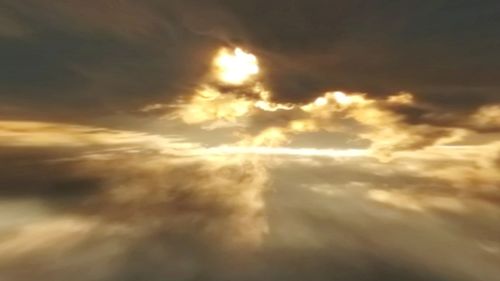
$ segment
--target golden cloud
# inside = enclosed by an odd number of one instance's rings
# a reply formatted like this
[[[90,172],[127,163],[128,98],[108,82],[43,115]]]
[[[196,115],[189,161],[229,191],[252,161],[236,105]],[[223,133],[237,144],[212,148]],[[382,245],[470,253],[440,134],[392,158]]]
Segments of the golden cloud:
[[[188,124],[200,124],[206,129],[215,129],[223,127],[234,127],[239,129],[233,134],[241,139],[236,141],[237,146],[265,146],[278,147],[291,142],[294,135],[318,132],[347,132],[357,135],[358,139],[370,141],[369,149],[382,160],[390,160],[394,151],[417,150],[430,146],[456,143],[471,133],[468,129],[451,126],[409,122],[404,115],[393,108],[419,106],[412,93],[402,92],[383,98],[370,98],[366,93],[349,93],[338,91],[329,91],[319,96],[309,103],[281,103],[273,102],[272,94],[255,76],[259,71],[258,60],[254,55],[239,48],[232,50],[223,47],[214,59],[214,75],[218,78],[218,82],[204,81],[192,97],[171,106],[174,110],[168,116],[174,119],[179,119]],[[486,106],[469,117],[468,121],[471,126],[487,128],[498,126],[497,122],[500,110],[498,106]],[[265,114],[270,114],[264,122],[257,122],[260,128],[256,134],[253,121]],[[233,88],[220,88],[219,82],[230,84]],[[155,104],[147,109],[154,110],[159,107]],[[273,118],[273,114],[280,118]]]

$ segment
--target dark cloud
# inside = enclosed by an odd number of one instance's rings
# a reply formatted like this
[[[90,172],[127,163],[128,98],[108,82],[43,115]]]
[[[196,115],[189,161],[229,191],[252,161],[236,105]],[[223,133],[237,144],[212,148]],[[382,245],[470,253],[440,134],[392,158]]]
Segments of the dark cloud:
[[[3,3],[3,17],[17,17],[26,27],[31,29],[31,33],[20,38],[16,37],[4,39],[0,46],[0,55],[4,63],[0,69],[1,81],[2,103],[17,109],[18,115],[69,117],[76,106],[80,108],[81,114],[70,118],[88,118],[90,114],[104,115],[135,109],[151,102],[168,101],[182,94],[190,93],[200,78],[205,74],[214,50],[221,44],[209,38],[192,32],[183,26],[179,17],[165,9],[153,10],[152,3],[136,4],[126,1],[73,1],[62,3],[43,3],[36,0],[29,3]]]
[[[440,1],[431,3],[378,1],[371,3],[359,1],[290,1],[285,4],[278,1],[268,5],[260,1],[234,6],[236,10],[247,15],[243,18],[248,29],[253,31],[252,43],[262,48],[262,57],[270,56],[270,60],[263,60],[268,69],[268,81],[282,99],[302,99],[316,96],[318,92],[330,89],[357,91],[386,95],[403,90],[414,92],[427,100],[445,105],[450,103],[468,107],[471,100],[481,103],[495,98],[498,85],[493,73],[500,60],[497,50],[499,45],[496,21],[498,4],[493,1],[485,1],[478,4],[453,1]],[[252,19],[251,13],[260,15],[258,22]]]
[[[450,109],[466,109],[497,101],[499,86],[495,74],[500,64],[498,26],[498,4],[494,1],[471,3],[464,1],[437,1],[431,3],[379,1],[372,3],[360,1],[238,1],[94,1],[66,1],[62,3],[49,3],[34,0],[19,2],[4,1],[0,3],[5,35],[0,46],[0,55],[3,62],[0,68],[2,103],[11,106],[4,109],[3,115],[27,116],[64,115],[68,107],[83,107],[82,119],[88,115],[85,111],[102,114],[135,109],[145,104],[168,101],[180,95],[191,94],[193,88],[206,72],[214,50],[225,43],[246,46],[260,57],[264,73],[263,78],[278,100],[295,101],[309,100],[323,91],[335,89],[366,92],[377,95],[386,95],[403,90],[414,92],[422,100]]]
[[[74,149],[51,149],[29,148],[15,149],[2,147],[0,150],[2,176],[0,178],[0,185],[6,187],[14,185],[21,186],[23,188],[3,188],[0,192],[0,196],[13,198],[34,197],[40,197],[57,201],[72,200],[70,199],[80,200],[87,195],[92,194],[99,188],[101,179],[95,175],[87,175],[79,173],[77,165],[63,161],[56,161],[67,157],[74,157],[75,153]]]

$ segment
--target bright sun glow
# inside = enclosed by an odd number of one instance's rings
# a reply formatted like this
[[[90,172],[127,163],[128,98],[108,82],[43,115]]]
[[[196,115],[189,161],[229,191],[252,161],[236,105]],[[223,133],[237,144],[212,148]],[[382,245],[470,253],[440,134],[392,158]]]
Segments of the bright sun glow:
[[[217,69],[217,75],[219,80],[225,83],[235,85],[240,85],[247,81],[250,77],[259,73],[259,68],[257,58],[253,55],[244,51],[240,48],[236,48],[233,52],[227,49],[222,49],[214,60],[214,64]]]

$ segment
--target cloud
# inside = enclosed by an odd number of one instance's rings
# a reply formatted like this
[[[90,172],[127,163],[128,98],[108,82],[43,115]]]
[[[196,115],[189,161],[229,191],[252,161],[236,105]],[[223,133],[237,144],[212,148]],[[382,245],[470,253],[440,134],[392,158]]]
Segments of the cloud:
[[[222,49],[213,62],[213,73],[215,80],[207,79],[191,98],[183,100],[178,100],[176,104],[155,104],[144,107],[142,111],[148,113],[160,112],[173,120],[178,119],[188,124],[202,124],[204,129],[235,128],[235,136],[241,138],[238,145],[249,146],[280,146],[290,142],[291,137],[298,134],[326,131],[327,132],[355,132],[359,139],[367,140],[371,143],[370,148],[380,159],[389,160],[393,151],[408,150],[416,150],[435,145],[460,141],[473,130],[479,131],[478,127],[469,125],[494,121],[495,107],[487,107],[480,109],[477,113],[462,117],[461,123],[446,122],[442,123],[432,122],[417,122],[407,116],[406,111],[430,111],[429,106],[415,100],[415,96],[407,92],[401,92],[384,98],[372,98],[366,93],[346,93],[339,91],[327,92],[317,97],[311,103],[277,103],[272,101],[274,95],[258,80],[236,82],[244,84],[226,88],[219,83],[227,83],[225,76],[220,76],[220,65],[219,58],[225,58],[232,63],[238,61],[236,56],[232,56],[227,49]],[[235,51],[247,56],[258,70],[257,60],[252,54],[244,53],[238,47]],[[174,109],[170,114],[168,110],[165,109]],[[236,64],[230,67],[240,66]]]
[[[371,149],[382,158],[387,158],[391,156],[392,152],[402,150],[416,150],[437,144],[451,143],[461,140],[469,131],[465,128],[441,125],[412,123],[407,120],[405,115],[392,109],[395,106],[413,106],[415,103],[413,94],[407,93],[402,93],[390,96],[386,99],[370,99],[366,94],[354,93],[347,94],[339,91],[326,93],[316,98],[313,102],[305,104],[281,104],[268,101],[273,96],[257,83],[250,95],[245,95],[236,91],[222,92],[215,88],[205,87],[185,103],[180,103],[171,118],[180,119],[188,124],[210,124],[204,128],[215,129],[219,127],[233,127],[241,128],[237,135],[243,139],[239,144],[250,146],[278,146],[288,143],[294,135],[321,131],[332,132],[343,132],[354,131],[361,139],[365,139],[371,142]],[[257,131],[253,136],[247,131]],[[477,118],[472,115],[471,119]]]
[[[489,106],[484,106],[478,109],[477,112],[472,115],[469,121],[470,125],[478,130],[489,131],[498,131],[500,128],[500,105],[487,105]]]
[[[252,100],[242,97],[238,97],[238,95],[229,93],[224,94],[219,92],[217,89],[205,87],[206,88],[200,90],[185,105],[179,105],[179,108],[172,118],[179,118],[184,122],[188,124],[198,124],[218,120],[229,123],[235,124],[237,123],[237,119],[245,116],[253,110],[254,104]]]
[[[462,161],[496,163],[494,157],[487,161],[480,155],[492,155],[494,144],[460,149],[431,147],[421,152],[399,152],[392,163],[382,163],[371,157],[331,151],[332,157],[324,157],[320,150],[271,148],[265,153],[244,152],[245,146],[222,154],[220,148],[206,148],[171,137],[77,125],[55,123],[2,121],[0,128],[0,156],[2,167],[0,206],[12,210],[25,210],[22,220],[0,226],[0,276],[14,281],[42,276],[55,280],[122,280],[127,277],[161,280],[167,278],[217,280],[223,278],[280,280],[287,276],[294,280],[309,278],[328,280],[341,273],[345,280],[371,280],[373,264],[379,264],[384,280],[399,279],[422,280],[430,276],[437,280],[473,280],[498,275],[498,268],[479,257],[485,255],[494,260],[496,240],[477,232],[456,232],[451,225],[458,223],[470,226],[477,223],[468,216],[476,212],[485,214],[485,224],[499,212],[485,192],[470,186],[476,183],[465,181],[460,189],[470,190],[466,196],[456,196],[454,179],[436,176],[450,167],[460,168]],[[439,254],[432,258],[423,250],[430,245],[441,245]],[[478,169],[477,177],[489,182],[486,171]],[[442,161],[448,161],[447,167],[437,168]],[[499,230],[492,223],[490,235]],[[460,259],[451,259],[460,252]],[[454,213],[453,219],[444,214]]]
[[[412,172],[417,173],[430,178],[446,180],[450,185],[461,188],[469,188],[472,186],[478,190],[491,190],[495,191],[500,182],[498,161],[500,157],[500,143],[496,141],[480,145],[444,146],[430,147],[421,151],[415,152],[402,152],[397,157],[396,163],[401,163],[401,167],[406,166]],[[444,163],[456,162],[456,165],[447,165]]]
[[[32,31],[21,40],[8,37],[0,49],[2,60],[1,102],[12,109],[1,113],[11,118],[22,118],[26,119],[41,118],[55,120],[89,120],[95,117],[133,111],[145,104],[157,101],[173,100],[180,95],[193,89],[195,84],[206,72],[212,54],[220,44],[217,40],[189,31],[182,23],[181,19],[168,15],[169,5],[157,10],[151,1],[139,4],[131,1],[73,1],[62,3],[42,3],[37,1],[19,3],[4,3],[6,17],[13,18]],[[81,114],[74,115],[70,107],[78,107]]]
[[[433,106],[436,112],[448,111],[458,115],[498,102],[497,94],[499,87],[496,78],[491,75],[498,66],[498,56],[494,51],[497,43],[494,2],[488,0],[478,5],[456,4],[451,1],[421,5],[394,3],[365,4],[359,1],[283,2],[254,1],[250,4],[226,1],[164,1],[160,3],[156,1],[71,1],[63,3],[44,3],[37,1],[25,1],[21,3],[3,3],[4,34],[19,34],[6,37],[0,51],[2,57],[1,80],[2,104],[7,108],[1,114],[11,118],[80,119],[87,120],[99,116],[133,111],[148,104],[172,102],[181,96],[190,96],[209,71],[211,59],[219,47],[239,45],[258,56],[264,85],[272,92],[274,101],[279,103],[296,102],[306,103],[326,91],[337,89],[347,92],[366,92],[373,98],[385,97],[401,91],[411,92],[420,100]],[[79,106],[82,113],[75,117],[69,108]],[[437,122],[428,116],[425,122]],[[473,57],[470,53],[482,54]]]
[[[127,271],[126,261],[118,256],[134,258],[134,251],[152,247],[158,248],[162,259],[174,261],[185,255],[179,266],[195,263],[195,268],[165,269],[154,273],[174,277],[201,270],[205,254],[218,260],[219,254],[212,256],[212,250],[218,253],[250,251],[260,244],[267,227],[263,211],[263,195],[267,182],[267,170],[250,159],[199,154],[204,151],[194,144],[180,143],[172,139],[138,133],[64,124],[25,122],[2,122],[0,152],[2,167],[0,206],[6,200],[34,200],[42,202],[49,210],[42,220],[1,229],[0,248],[5,249],[0,256],[0,276],[14,280],[33,277],[18,271],[23,264],[32,263],[31,271],[57,280],[70,276],[72,268],[82,270],[79,266],[97,266],[93,278],[108,278],[111,270]],[[121,263],[105,269],[98,264],[107,264],[107,257]],[[109,248],[111,239],[116,240],[116,248]],[[86,251],[80,247],[94,240]],[[175,248],[182,249],[180,255],[174,254]],[[209,264],[223,262],[206,260]],[[137,245],[144,242],[148,245]]]
[[[489,228],[485,216],[499,213],[497,205],[482,195],[474,183],[460,190],[431,176],[422,178],[410,165],[416,162],[381,163],[371,158],[348,158],[340,161],[322,158],[301,158],[281,162],[273,173],[275,194],[269,202],[272,243],[287,255],[294,255],[285,249],[296,249],[296,255],[307,255],[309,249],[314,252],[304,260],[314,259],[313,265],[301,264],[297,274],[306,268],[316,268],[309,272],[310,276],[330,276],[344,272],[345,279],[362,280],[373,278],[364,276],[364,266],[373,266],[378,258],[399,268],[404,268],[405,278],[431,278],[439,280],[472,279],[479,278],[483,274],[493,274],[492,268],[481,271],[474,270],[480,265],[457,267],[460,260],[477,259],[484,255],[492,258],[496,261],[498,257],[487,254],[479,245],[488,241],[499,241],[491,233],[498,233],[498,227]],[[359,269],[360,276],[351,276],[348,265],[342,266],[343,261],[349,263],[352,258]],[[430,257],[426,244],[444,248]],[[448,166],[461,166],[461,160],[441,159]],[[331,255],[322,255],[324,249],[330,249]],[[335,267],[334,274],[325,269]],[[317,265],[326,260],[326,266]],[[498,191],[492,191],[489,195],[493,196]],[[413,274],[413,268],[419,272]],[[391,274],[398,275],[390,269]],[[429,167],[428,172],[434,168]]]

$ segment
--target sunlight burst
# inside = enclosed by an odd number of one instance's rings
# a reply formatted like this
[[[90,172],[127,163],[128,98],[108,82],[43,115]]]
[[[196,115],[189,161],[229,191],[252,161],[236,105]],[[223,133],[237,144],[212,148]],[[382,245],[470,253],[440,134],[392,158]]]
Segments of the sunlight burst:
[[[219,53],[215,59],[214,64],[217,70],[217,75],[219,80],[225,83],[233,85],[240,85],[247,81],[253,76],[259,73],[259,68],[257,58],[252,54],[246,52],[239,48],[237,48],[233,51],[223,48]]]

